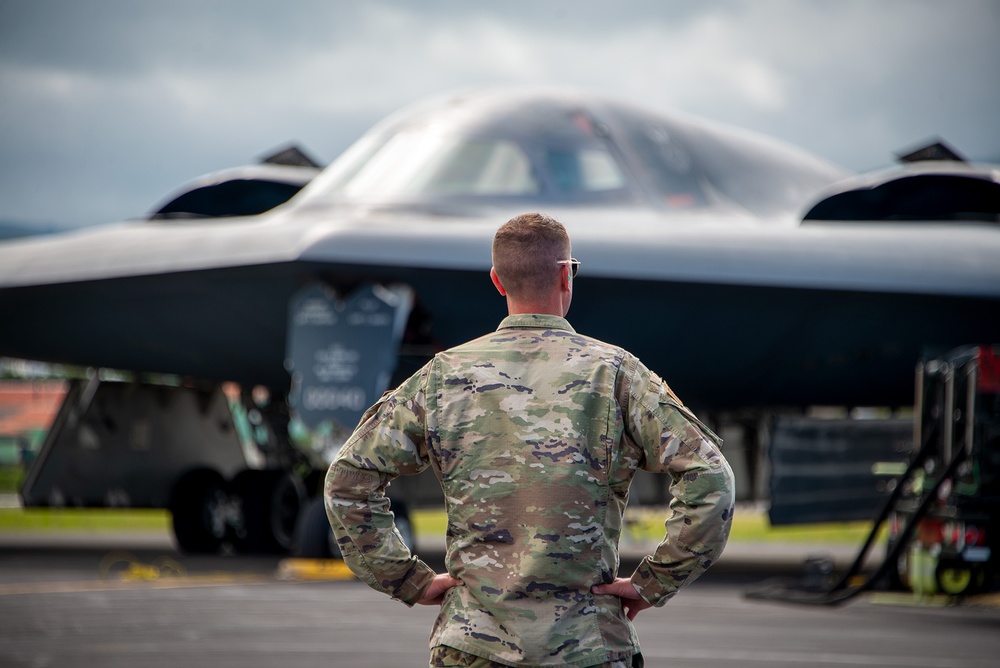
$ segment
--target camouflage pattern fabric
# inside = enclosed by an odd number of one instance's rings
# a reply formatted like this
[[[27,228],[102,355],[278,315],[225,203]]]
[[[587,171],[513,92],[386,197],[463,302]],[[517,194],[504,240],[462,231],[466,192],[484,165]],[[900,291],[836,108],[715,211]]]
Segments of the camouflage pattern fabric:
[[[329,469],[325,492],[327,512],[348,566],[367,584],[412,606],[435,576],[433,570],[409,552],[395,528],[384,492],[391,479],[433,467],[444,492],[448,518],[446,565],[449,573],[464,582],[447,593],[431,635],[431,647],[444,644],[507,666],[595,665],[628,659],[640,650],[636,634],[617,597],[590,593],[593,585],[610,582],[617,576],[619,542],[630,483],[637,468],[670,475],[673,499],[664,540],[631,576],[633,584],[647,602],[660,606],[717,560],[728,538],[734,500],[732,472],[719,450],[720,440],[691,414],[664,383],[627,351],[576,333],[563,318],[549,315],[517,315],[506,318],[496,332],[442,353],[368,411]]]
[[[431,649],[429,668],[503,668],[508,664],[503,664],[470,654],[445,645],[439,645]],[[641,654],[635,654],[629,659],[598,664],[592,668],[644,668],[644,661]]]

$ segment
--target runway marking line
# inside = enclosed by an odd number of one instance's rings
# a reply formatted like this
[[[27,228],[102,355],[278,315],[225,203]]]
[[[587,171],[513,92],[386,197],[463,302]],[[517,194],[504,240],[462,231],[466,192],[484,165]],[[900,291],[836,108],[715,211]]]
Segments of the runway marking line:
[[[120,573],[118,578],[110,578],[106,568],[101,572],[105,579],[52,582],[0,583],[0,596],[111,591],[123,591],[252,585],[279,582],[285,583],[352,580],[356,578],[343,561],[335,559],[303,559],[289,558],[281,561],[274,576],[251,574],[212,573],[203,575],[160,575],[158,571],[156,577],[137,577],[135,563],[127,570]]]
[[[288,581],[302,580],[313,581],[338,581],[355,579],[354,575],[343,560],[337,559],[317,559],[289,558],[282,560],[279,564],[276,576],[279,580]]]
[[[249,574],[238,575],[221,573],[203,575],[162,578],[154,580],[90,580],[51,582],[8,583],[0,584],[0,596],[60,593],[71,593],[169,589],[263,584],[276,581],[273,577]]]
[[[868,598],[875,605],[891,605],[909,607],[979,607],[1000,608],[1000,593],[992,593],[972,595],[963,597],[942,594],[928,595],[921,595],[910,592],[874,592]]]

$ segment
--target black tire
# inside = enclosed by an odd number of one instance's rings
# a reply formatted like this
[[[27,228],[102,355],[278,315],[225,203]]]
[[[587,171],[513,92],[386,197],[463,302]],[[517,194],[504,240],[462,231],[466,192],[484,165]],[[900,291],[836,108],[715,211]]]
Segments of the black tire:
[[[233,528],[233,543],[240,551],[250,553],[268,553],[287,552],[293,547],[296,523],[304,503],[305,493],[302,481],[291,472],[272,470],[245,470],[236,476],[231,485],[233,492],[240,500],[241,515]]]
[[[173,531],[178,546],[181,551],[194,554],[209,554],[219,551],[226,534],[226,516],[229,499],[227,486],[222,476],[215,471],[207,469],[198,469],[187,473],[180,477],[172,488],[168,507],[172,516]]]
[[[271,492],[270,526],[271,536],[277,549],[283,552],[290,552],[294,545],[295,532],[299,515],[308,498],[302,480],[293,473],[285,473],[276,480]]]
[[[404,502],[390,498],[391,503],[390,508],[395,517],[394,522],[404,542],[411,552],[415,552],[415,536],[409,511],[407,506]]]
[[[953,596],[966,596],[984,593],[989,590],[990,584],[989,573],[983,565],[964,563],[947,564],[941,563],[935,570],[935,581],[939,591],[945,594]]]
[[[908,591],[911,589],[910,580],[910,567],[909,550],[903,550],[893,564],[888,567],[887,578],[888,589],[892,591]],[[887,548],[887,553],[894,549],[891,543]]]
[[[327,516],[322,498],[315,498],[306,503],[298,524],[294,552],[297,557],[318,559],[343,558],[337,545]]]
[[[329,558],[342,558],[342,554],[338,546],[327,516],[322,497],[308,502],[299,523],[296,538],[295,555],[300,557],[324,559]],[[411,552],[415,552],[415,543],[411,520],[406,504],[396,500],[390,500],[390,507],[395,516],[395,524],[404,542]]]

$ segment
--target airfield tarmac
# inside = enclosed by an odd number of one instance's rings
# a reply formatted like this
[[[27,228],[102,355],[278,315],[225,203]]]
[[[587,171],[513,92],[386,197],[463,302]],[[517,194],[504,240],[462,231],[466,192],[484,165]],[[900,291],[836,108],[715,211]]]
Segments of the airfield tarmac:
[[[239,668],[329,666],[388,668],[426,665],[427,639],[436,610],[420,606],[410,609],[372,591],[353,578],[329,580],[283,579],[280,557],[181,556],[165,534],[0,535],[0,666],[14,666]],[[635,620],[647,666],[689,666],[693,668],[787,666],[883,666],[976,668],[996,665],[1000,650],[1000,610],[996,606],[921,604],[911,595],[868,593],[838,608],[749,600],[746,591],[774,578],[801,581],[800,557],[823,547],[791,548],[771,558],[731,544],[732,554],[662,609],[646,611]],[[438,548],[431,546],[421,550],[432,566],[442,558]],[[633,567],[631,555],[623,559],[623,570]],[[305,570],[298,577],[313,577]]]

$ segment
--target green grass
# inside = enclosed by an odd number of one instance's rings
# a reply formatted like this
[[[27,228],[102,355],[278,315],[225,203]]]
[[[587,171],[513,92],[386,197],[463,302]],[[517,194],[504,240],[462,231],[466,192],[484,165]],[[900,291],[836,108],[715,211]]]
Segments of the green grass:
[[[843,544],[858,545],[866,538],[871,527],[871,522],[836,523],[774,527],[770,526],[766,513],[760,512],[738,512],[734,519],[731,540],[743,542],[781,542]],[[669,511],[665,508],[644,507],[629,510],[627,514],[628,527],[627,536],[630,540],[659,542],[664,536],[664,522]],[[412,518],[416,535],[432,535],[443,536],[447,527],[443,510],[426,509],[413,511]]]
[[[771,526],[766,512],[736,509],[730,540],[745,542],[776,542],[857,544],[864,540],[871,528],[871,521],[781,526]],[[643,507],[629,510],[626,517],[629,522],[629,536],[634,539],[660,541],[664,533],[664,522],[669,511],[667,508]]]
[[[96,532],[129,531],[166,531],[170,529],[170,515],[165,510],[149,509],[42,509],[2,508],[0,512],[0,532],[25,532],[91,531]]]
[[[118,531],[170,531],[170,516],[165,510],[143,509],[36,509],[0,508],[0,532],[44,532],[77,531],[111,532]],[[737,512],[730,540],[742,542],[780,542],[841,544],[856,545],[862,543],[870,529],[870,522],[840,523],[771,527],[764,512]],[[667,510],[658,508],[641,508],[628,511],[628,535],[629,540],[658,542],[663,536],[663,524]],[[417,536],[444,536],[446,527],[445,511],[439,509],[420,509],[411,514]]]
[[[24,469],[20,466],[0,465],[0,493],[16,493],[23,481],[24,477]]]

